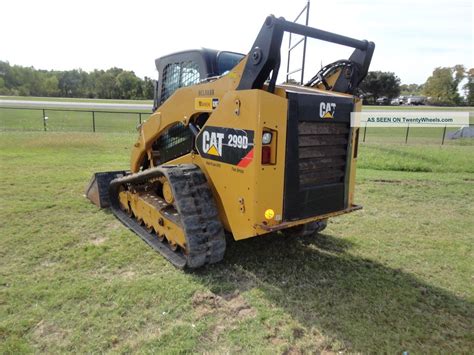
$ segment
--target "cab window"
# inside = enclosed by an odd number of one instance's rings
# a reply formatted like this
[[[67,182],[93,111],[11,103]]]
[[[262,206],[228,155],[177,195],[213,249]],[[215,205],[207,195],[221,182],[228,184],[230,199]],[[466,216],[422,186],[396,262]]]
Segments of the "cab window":
[[[229,71],[237,65],[244,56],[245,55],[237,53],[229,52],[220,52],[217,59],[218,75],[222,75]]]
[[[163,72],[162,87],[161,103],[167,99],[179,88],[188,86],[193,85],[199,83],[200,79],[199,67],[195,62],[191,61],[187,61],[185,62],[173,63],[166,66]]]

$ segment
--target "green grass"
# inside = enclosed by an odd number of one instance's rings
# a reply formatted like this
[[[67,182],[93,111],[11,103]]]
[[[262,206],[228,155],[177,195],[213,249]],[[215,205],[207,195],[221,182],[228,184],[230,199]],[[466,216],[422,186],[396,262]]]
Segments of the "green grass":
[[[62,102],[60,101],[71,102],[79,102],[102,103],[129,103],[134,104],[132,103],[141,104],[153,104],[153,100],[131,100],[109,99],[99,99],[77,98],[51,97],[44,97],[22,96],[0,96],[0,100],[36,101],[57,101]]]
[[[138,112],[142,113],[142,120],[146,120],[149,116],[144,109],[103,109],[95,110],[95,128],[96,132],[130,133],[136,131],[136,127],[140,120]],[[66,109],[57,111],[57,107],[49,111],[47,106],[45,114],[48,118],[46,126],[46,131],[87,132],[93,132],[93,121],[91,112],[86,112],[87,108],[76,109],[76,111]],[[43,114],[42,109],[24,109],[0,108],[0,131],[44,131]],[[128,103],[153,104],[148,100],[111,100],[89,99],[61,98],[28,97],[14,96],[0,96],[0,100],[5,99],[9,99],[18,100],[18,107],[22,107],[21,101],[25,100],[40,101],[62,101],[73,102]]]
[[[472,140],[467,140],[455,141],[461,145],[445,147],[441,146],[425,145],[420,146],[416,145],[411,146],[379,144],[368,144],[364,146],[358,162],[358,167],[365,169],[418,172],[453,173],[469,173],[474,174],[474,145]]]
[[[407,127],[369,127],[365,133],[365,142],[378,143],[387,143],[392,144],[405,143],[407,134]],[[407,143],[420,145],[431,144],[441,144],[443,141],[444,127],[434,128],[436,127],[410,127],[408,134],[408,138]],[[426,106],[364,106],[363,111],[421,111],[465,111],[469,112],[469,123],[474,126],[474,107],[469,106],[461,107],[448,107]],[[453,132],[459,129],[459,127],[447,127],[446,134]],[[365,128],[361,128],[361,141],[363,144]],[[449,144],[453,143],[457,145],[459,141],[455,142],[445,139],[444,144]],[[465,139],[463,144],[470,144]]]
[[[414,106],[402,105],[398,106],[382,105],[364,105],[363,110],[382,111],[389,111],[393,110],[408,111],[414,110],[427,111],[463,111],[474,112],[474,106],[460,106],[456,107],[442,106],[436,106],[424,105]]]
[[[93,132],[93,120],[91,112],[63,111],[46,110],[45,114],[48,118],[46,126],[46,131],[85,132]],[[24,110],[0,108],[0,131],[44,131],[43,114],[42,110]],[[96,132],[103,132],[128,133],[135,132],[139,121],[139,112],[145,112],[142,110],[132,114],[133,110],[125,110],[130,113],[121,113],[119,109],[114,113],[110,113],[116,110],[106,110],[110,112],[100,112],[100,110],[95,112],[95,126]],[[147,119],[150,115],[143,113],[142,120]]]
[[[356,197],[364,210],[331,220],[326,231],[316,238],[290,239],[278,234],[229,244],[224,262],[195,272],[183,272],[175,269],[106,211],[98,209],[83,197],[84,188],[93,172],[127,168],[130,149],[136,135],[47,132],[0,132],[1,212],[0,241],[0,353],[47,352],[199,352],[224,353],[240,351],[258,353],[308,352],[417,353],[470,353],[473,347],[474,291],[473,283],[474,207],[473,183],[474,149],[472,145],[408,147],[403,145],[369,144],[361,146]]]
[[[149,104],[153,104],[153,100],[132,100],[110,99],[99,99],[77,98],[51,97],[18,96],[4,96],[0,95],[0,100],[37,101],[53,101],[80,102],[103,103],[126,103]],[[413,106],[407,106],[403,105],[399,106],[365,105],[363,110],[441,110],[448,111],[452,110],[469,111],[474,111],[474,107],[472,106],[453,107],[431,106],[427,105]]]
[[[7,131],[40,131],[44,130],[41,110],[17,110],[0,108],[0,130]],[[46,110],[48,131],[59,131],[88,132],[92,131],[92,116],[90,112],[53,111]],[[139,119],[137,114],[129,114],[119,113],[118,109],[116,114],[96,112],[96,132],[112,132],[121,133],[134,132]],[[377,143],[404,143],[406,136],[406,128],[368,128],[365,134],[365,142]],[[409,144],[441,144],[445,128],[439,128],[410,128],[408,140]],[[470,112],[470,122],[474,124],[474,107],[444,107],[422,106],[364,106],[363,110],[421,110],[458,110]],[[93,100],[91,101],[128,103],[132,100]],[[88,99],[76,99],[72,100],[63,98],[62,101],[88,101]],[[12,97],[19,100],[19,106],[21,106],[21,99],[31,99],[28,97]],[[447,132],[457,131],[457,127],[447,128]],[[148,119],[148,114],[142,114],[142,120]],[[364,128],[361,132],[361,142],[364,137]],[[46,98],[52,101],[60,101],[56,98]],[[445,140],[444,144],[452,144],[450,140]],[[39,100],[45,98],[30,98]]]

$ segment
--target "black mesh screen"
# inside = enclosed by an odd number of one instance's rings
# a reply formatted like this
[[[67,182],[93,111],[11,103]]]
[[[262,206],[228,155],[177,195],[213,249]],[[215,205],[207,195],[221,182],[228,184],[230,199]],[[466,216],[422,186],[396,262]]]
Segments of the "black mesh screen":
[[[163,71],[161,103],[167,99],[179,88],[189,86],[198,83],[200,79],[199,67],[195,62],[191,61],[184,62],[168,64]]]
[[[192,150],[193,144],[193,135],[189,128],[182,123],[178,123],[165,131],[155,142],[152,147],[153,152],[156,165],[162,164],[170,160],[188,153]]]

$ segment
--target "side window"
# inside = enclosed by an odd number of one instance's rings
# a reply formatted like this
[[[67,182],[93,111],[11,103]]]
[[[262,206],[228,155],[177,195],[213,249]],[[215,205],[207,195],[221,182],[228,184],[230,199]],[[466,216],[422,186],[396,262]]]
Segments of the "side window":
[[[200,81],[199,67],[195,62],[191,61],[184,62],[168,64],[165,68],[163,73],[161,103],[162,103],[167,99],[179,88],[196,84]]]
[[[220,52],[217,59],[218,73],[220,75],[222,75],[226,73],[232,69],[241,61],[244,56],[245,55],[237,53],[229,52]]]
[[[154,154],[155,166],[188,153],[193,149],[193,139],[194,137],[190,129],[182,123],[178,122],[166,130],[154,143],[152,147]]]

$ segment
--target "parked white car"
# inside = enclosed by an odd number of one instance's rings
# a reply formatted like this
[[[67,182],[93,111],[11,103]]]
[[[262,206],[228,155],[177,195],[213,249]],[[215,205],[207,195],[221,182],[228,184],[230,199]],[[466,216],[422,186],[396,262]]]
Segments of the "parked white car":
[[[410,105],[424,105],[426,100],[427,99],[423,96],[412,96],[407,99],[407,104]]]
[[[381,97],[376,100],[376,104],[381,105],[387,105],[389,103],[389,99],[386,97]]]

